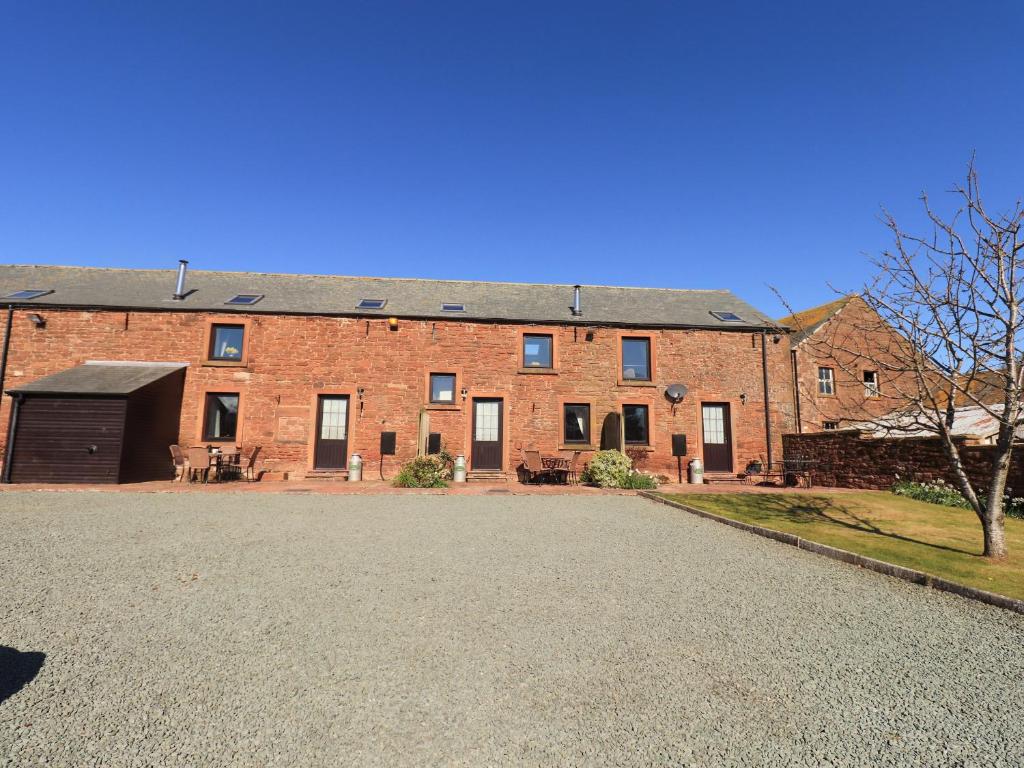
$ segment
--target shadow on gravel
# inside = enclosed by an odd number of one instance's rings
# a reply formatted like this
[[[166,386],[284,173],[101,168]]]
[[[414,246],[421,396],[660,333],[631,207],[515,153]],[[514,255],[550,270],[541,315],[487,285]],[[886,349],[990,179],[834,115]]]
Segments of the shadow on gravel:
[[[36,677],[44,662],[45,654],[41,652],[21,652],[13,648],[0,645],[0,704],[15,694]]]

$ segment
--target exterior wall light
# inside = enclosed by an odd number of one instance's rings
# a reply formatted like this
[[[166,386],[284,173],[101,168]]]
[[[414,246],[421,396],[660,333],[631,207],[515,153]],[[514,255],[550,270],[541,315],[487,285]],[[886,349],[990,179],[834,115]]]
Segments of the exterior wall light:
[[[362,401],[364,396],[365,391],[365,387],[358,387],[356,391],[357,392],[357,396],[360,401]]]
[[[398,317],[389,317],[387,323],[388,321],[388,327],[390,331],[396,331],[398,327]]]
[[[467,400],[468,394],[468,389],[466,388],[462,388],[461,391],[461,396],[463,401]]]
[[[741,393],[739,397],[740,401],[742,405],[745,405],[747,401],[747,397],[746,393]]]
[[[45,318],[37,313],[32,313],[27,316],[29,320],[33,323],[36,328],[45,328],[46,324]]]

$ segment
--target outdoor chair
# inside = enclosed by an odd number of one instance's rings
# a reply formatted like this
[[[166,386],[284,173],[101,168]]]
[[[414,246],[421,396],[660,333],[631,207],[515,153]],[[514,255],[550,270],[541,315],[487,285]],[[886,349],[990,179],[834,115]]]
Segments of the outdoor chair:
[[[255,468],[257,458],[261,450],[261,446],[255,446],[248,457],[243,470],[247,481],[252,482],[258,479],[259,476]]]
[[[174,475],[172,482],[177,481],[182,482],[188,471],[188,463],[183,451],[179,445],[173,444],[169,446],[174,470]]]
[[[526,483],[540,482],[551,477],[551,472],[543,466],[542,458],[540,452],[535,450],[521,450],[522,455],[523,465],[526,475]]]
[[[579,467],[580,459],[582,455],[582,451],[574,451],[570,462],[567,477],[569,484],[579,484]]]
[[[204,447],[194,447],[188,449],[189,481],[192,482],[199,477],[202,477],[202,482],[206,483],[209,479],[210,469],[213,464],[213,459],[209,451]]]

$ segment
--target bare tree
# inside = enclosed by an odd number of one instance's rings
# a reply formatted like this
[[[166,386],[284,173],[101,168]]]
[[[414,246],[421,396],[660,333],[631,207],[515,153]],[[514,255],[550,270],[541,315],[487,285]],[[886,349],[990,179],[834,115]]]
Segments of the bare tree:
[[[964,182],[950,190],[957,200],[956,210],[946,218],[937,213],[927,195],[921,197],[928,223],[926,234],[916,235],[904,230],[887,210],[882,217],[894,240],[893,246],[872,261],[878,272],[856,295],[871,311],[864,315],[873,319],[862,327],[848,325],[846,333],[871,334],[877,344],[847,344],[833,338],[834,352],[844,352],[851,371],[869,364],[883,376],[886,400],[894,413],[884,417],[865,415],[865,420],[886,433],[930,434],[939,438],[955,484],[974,509],[984,530],[984,556],[1005,559],[1004,498],[1017,429],[1022,423],[1022,353],[1024,349],[1024,236],[1024,207],[1019,199],[1011,210],[995,214],[985,207],[973,159]],[[956,408],[972,404],[992,418],[998,429],[993,449],[987,487],[975,489],[970,482],[954,432]],[[898,332],[882,334],[880,323]]]

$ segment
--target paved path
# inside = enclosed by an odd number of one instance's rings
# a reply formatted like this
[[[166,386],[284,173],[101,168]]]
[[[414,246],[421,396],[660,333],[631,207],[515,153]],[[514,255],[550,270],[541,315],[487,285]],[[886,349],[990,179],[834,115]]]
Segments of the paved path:
[[[574,765],[887,765],[1016,766],[1024,762],[1024,617],[868,573],[633,497],[509,497],[368,496],[7,492],[0,494],[0,647],[0,687],[0,764],[97,766]]]

